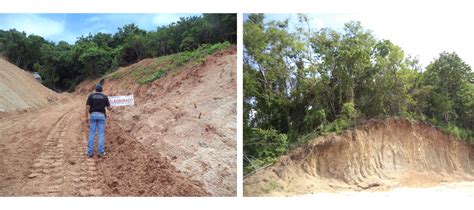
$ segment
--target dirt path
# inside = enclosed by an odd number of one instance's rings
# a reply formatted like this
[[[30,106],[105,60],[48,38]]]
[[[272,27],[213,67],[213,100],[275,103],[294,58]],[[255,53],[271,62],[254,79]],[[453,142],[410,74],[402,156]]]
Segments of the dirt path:
[[[0,145],[5,156],[2,156],[1,174],[2,184],[0,188],[0,194],[5,195],[20,196],[74,196],[101,195],[101,191],[97,186],[97,176],[95,160],[85,158],[84,152],[86,146],[84,134],[80,132],[81,124],[80,102],[77,97],[66,104],[46,108],[35,112],[8,117],[0,120],[0,127],[2,135],[2,144]]]
[[[34,161],[43,151],[43,145],[46,144],[48,135],[53,127],[70,107],[63,106],[59,107],[51,107],[39,110],[33,113],[22,114],[0,119],[0,131],[1,135],[0,142],[0,150],[2,154],[0,161],[0,195],[21,195],[24,184],[27,180],[27,177],[31,172]],[[39,123],[37,119],[42,119]]]
[[[78,135],[78,129],[80,129],[79,112],[72,110],[68,110],[57,122],[49,133],[45,143],[42,146],[42,152],[33,162],[33,167],[22,190],[27,195],[39,195],[56,196],[79,195],[83,196],[92,195],[97,196],[101,195],[101,189],[97,189],[97,181],[96,164],[93,159],[89,159],[84,157],[85,146],[84,135]]]
[[[106,148],[109,153],[110,159],[87,158],[85,154],[87,141],[86,136],[87,128],[83,122],[83,97],[76,96],[67,103],[50,107],[20,115],[16,115],[0,119],[0,151],[2,155],[0,161],[0,196],[111,196],[115,195],[128,196],[144,195],[153,196],[185,196],[189,195],[196,196],[208,195],[201,184],[190,180],[181,175],[166,159],[162,159],[158,156],[148,155],[148,152],[132,139],[128,139],[124,149],[113,142],[120,131],[113,123],[108,123],[108,129],[106,141]],[[169,177],[166,183],[158,182],[154,184],[138,178],[133,179],[129,177],[143,174],[154,178],[153,181],[157,180],[161,181],[163,176]],[[112,175],[123,174],[122,164],[127,166],[129,176],[118,177]],[[134,163],[135,160],[142,160],[137,162],[149,164],[143,166]],[[121,162],[112,157],[122,157]],[[122,151],[131,151],[126,154]]]

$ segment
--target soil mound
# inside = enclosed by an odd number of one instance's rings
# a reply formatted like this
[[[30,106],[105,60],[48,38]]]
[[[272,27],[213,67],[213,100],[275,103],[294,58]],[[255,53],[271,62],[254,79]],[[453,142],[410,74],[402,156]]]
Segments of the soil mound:
[[[187,178],[177,171],[167,158],[162,157],[158,154],[150,154],[140,143],[133,139],[128,137],[117,125],[111,125],[107,131],[106,136],[107,140],[105,146],[107,149],[107,154],[104,159],[98,160],[97,167],[101,174],[99,178],[103,184],[101,187],[103,194],[109,196],[205,196],[209,195],[204,189],[201,182],[192,181],[192,177]]]
[[[431,186],[446,182],[474,180],[474,145],[468,144],[425,123],[415,122],[404,119],[393,118],[384,120],[371,120],[355,129],[347,130],[340,135],[333,134],[316,138],[312,143],[297,149],[284,156],[280,157],[277,163],[245,178],[244,183],[244,194],[250,196],[271,194],[276,195],[284,195],[305,194],[326,191],[335,191],[344,189],[363,190],[383,190],[395,187]]]
[[[52,102],[57,100],[58,94],[42,85],[29,73],[21,69],[2,58],[0,58],[0,117],[2,112],[18,111],[21,110],[41,107],[45,106]]]

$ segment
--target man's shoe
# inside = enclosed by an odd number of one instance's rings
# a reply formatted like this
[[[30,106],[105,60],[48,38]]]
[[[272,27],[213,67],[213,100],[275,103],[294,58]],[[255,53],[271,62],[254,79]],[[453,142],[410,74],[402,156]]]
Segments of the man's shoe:
[[[94,156],[92,155],[88,155],[89,158],[92,158]]]

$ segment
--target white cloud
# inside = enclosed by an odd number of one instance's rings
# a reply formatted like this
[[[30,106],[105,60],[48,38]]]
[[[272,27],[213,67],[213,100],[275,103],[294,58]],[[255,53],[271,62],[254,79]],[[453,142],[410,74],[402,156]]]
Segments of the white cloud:
[[[318,18],[314,18],[311,20],[313,25],[314,25],[318,28],[324,28],[328,27],[322,19]]]
[[[321,19],[327,27],[341,28],[344,23],[352,20],[356,20],[360,21],[364,28],[371,30],[378,39],[389,39],[394,43],[402,47],[406,55],[419,56],[422,65],[426,66],[444,51],[455,52],[468,64],[474,68],[474,43],[470,21],[474,19],[474,15],[467,13],[454,13],[450,14],[440,13],[384,13],[345,14],[329,16]],[[320,15],[313,14],[314,18]]]
[[[93,16],[88,18],[84,21],[89,22],[97,22],[101,20],[103,20],[98,16]]]
[[[162,14],[111,14],[94,16],[87,19],[86,21],[90,23],[91,27],[89,28],[93,31],[100,31],[103,29],[107,29],[110,31],[102,31],[105,32],[112,33],[117,29],[115,28],[111,32],[109,26],[108,28],[108,24],[113,24],[121,27],[127,24],[133,23],[139,27],[146,30],[156,30],[156,26],[164,26],[177,21],[182,17],[187,16],[194,15],[192,14],[183,14],[177,13],[173,14],[169,13]]]
[[[49,37],[59,35],[63,33],[65,29],[65,25],[63,21],[58,21],[46,18],[39,15],[33,14],[20,14],[16,15],[12,15],[4,16],[2,21],[0,21],[2,29],[6,30],[14,28],[20,31],[24,31],[28,34],[32,34],[39,35],[45,37]]]
[[[179,21],[180,17],[185,17],[194,16],[191,14],[181,14],[177,13],[179,14],[157,14],[153,16],[153,18],[152,22],[157,26],[165,26],[173,22]],[[196,16],[198,15],[197,13]]]
[[[153,16],[152,21],[156,26],[164,26],[170,24],[170,23],[178,21],[182,15],[183,14],[157,14]]]

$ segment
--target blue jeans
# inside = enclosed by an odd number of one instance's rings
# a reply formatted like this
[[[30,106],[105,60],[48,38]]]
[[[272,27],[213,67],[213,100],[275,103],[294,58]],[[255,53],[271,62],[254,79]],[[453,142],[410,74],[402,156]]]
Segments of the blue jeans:
[[[94,142],[96,131],[97,129],[98,131],[98,155],[102,155],[104,151],[104,137],[105,123],[106,119],[104,114],[98,112],[94,112],[90,114],[90,131],[88,139],[88,143],[87,152],[89,156],[92,156],[94,152]]]

